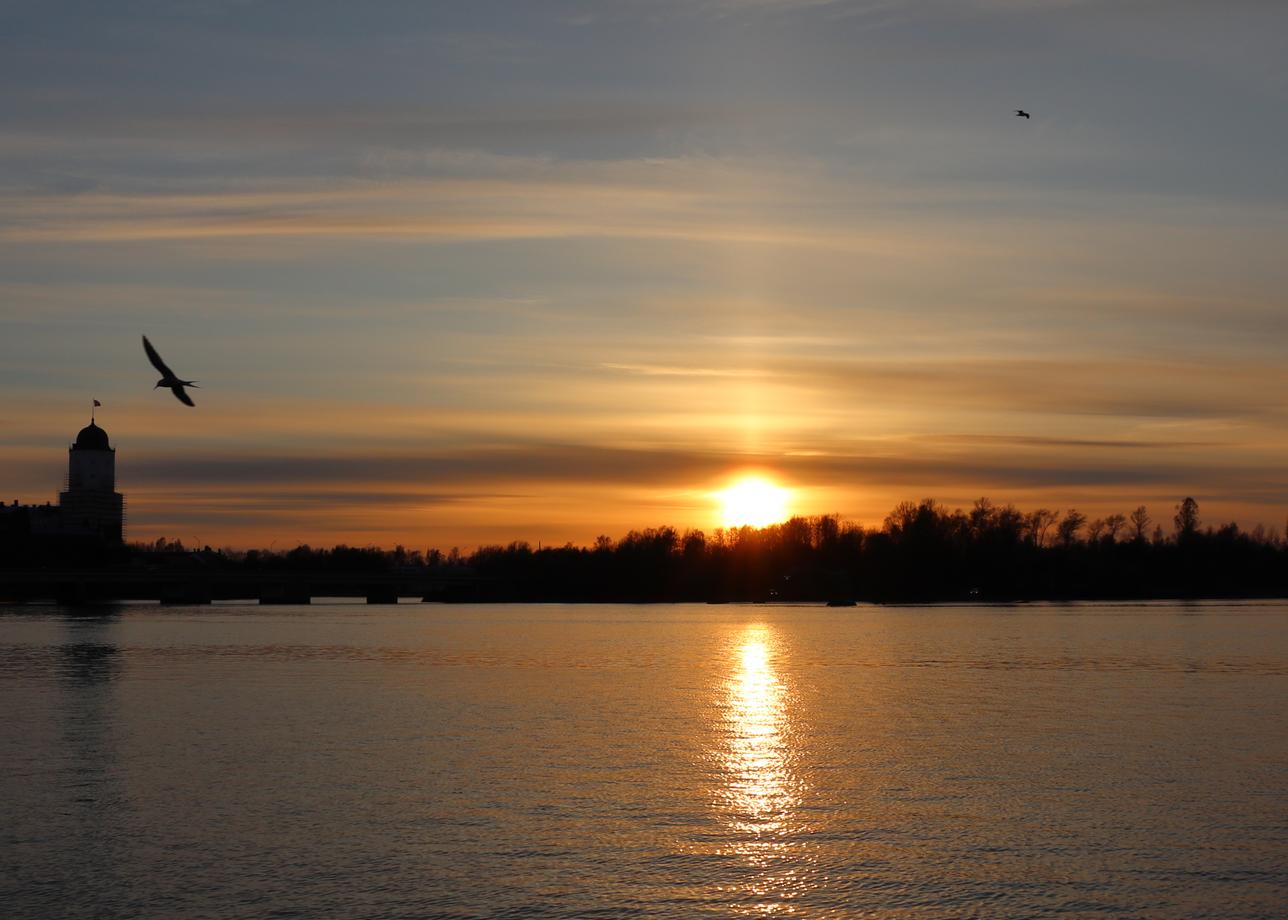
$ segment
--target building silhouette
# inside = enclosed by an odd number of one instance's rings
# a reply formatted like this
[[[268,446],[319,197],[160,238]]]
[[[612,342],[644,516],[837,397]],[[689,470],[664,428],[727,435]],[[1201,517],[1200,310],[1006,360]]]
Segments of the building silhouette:
[[[69,450],[69,465],[67,489],[59,494],[59,507],[63,534],[97,537],[107,542],[122,542],[123,533],[124,501],[122,495],[115,491],[115,449],[110,446],[108,434],[92,420],[90,424],[81,430]]]
[[[20,505],[16,499],[10,506],[0,506],[0,532],[16,538],[24,534],[35,537],[72,538],[108,544],[121,544],[124,532],[124,497],[115,488],[115,449],[111,447],[108,435],[92,418],[90,424],[79,431],[74,442],[69,448],[69,463],[65,489],[59,493],[58,505]]]

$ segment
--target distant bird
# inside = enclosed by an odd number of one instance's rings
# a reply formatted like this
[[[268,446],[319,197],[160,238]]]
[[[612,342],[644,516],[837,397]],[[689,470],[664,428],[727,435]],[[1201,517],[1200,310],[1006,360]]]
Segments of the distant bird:
[[[1027,119],[1031,119],[1031,115],[1025,111],[1021,109],[1017,109],[1015,112],[1016,117],[1023,117]]]
[[[196,405],[185,391],[184,387],[198,387],[193,381],[179,379],[164,362],[147,338],[143,335],[142,340],[145,351],[150,361],[155,368],[162,373],[163,377],[154,385],[154,389],[162,387],[168,387],[179,401],[189,406]]]

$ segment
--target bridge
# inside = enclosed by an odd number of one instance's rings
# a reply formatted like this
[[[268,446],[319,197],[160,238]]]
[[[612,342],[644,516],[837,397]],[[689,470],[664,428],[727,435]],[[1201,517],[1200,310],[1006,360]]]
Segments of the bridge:
[[[263,572],[86,570],[82,571],[54,571],[0,572],[0,602],[20,603],[51,600],[68,606],[153,600],[163,604],[202,605],[218,600],[237,600],[264,604],[309,604],[318,597],[363,598],[371,604],[397,603],[400,598],[418,598],[425,602],[475,600],[484,581],[472,575],[415,573],[305,572]]]

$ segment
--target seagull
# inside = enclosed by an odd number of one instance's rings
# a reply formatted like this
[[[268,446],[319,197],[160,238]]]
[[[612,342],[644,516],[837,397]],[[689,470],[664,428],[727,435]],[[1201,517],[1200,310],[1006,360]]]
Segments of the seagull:
[[[1023,117],[1027,119],[1031,119],[1031,115],[1025,111],[1021,109],[1017,109],[1015,112],[1016,117]]]
[[[198,387],[193,381],[179,379],[164,362],[147,337],[142,337],[143,346],[152,365],[164,375],[154,386],[154,389],[162,387],[168,387],[178,400],[188,406],[195,406],[194,402],[185,391],[184,387]]]

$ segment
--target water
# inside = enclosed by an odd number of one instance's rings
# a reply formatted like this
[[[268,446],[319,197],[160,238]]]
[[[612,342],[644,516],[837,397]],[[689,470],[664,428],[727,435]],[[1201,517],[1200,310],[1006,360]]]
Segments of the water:
[[[1283,917],[1288,882],[1288,605],[1162,605],[810,609],[754,606],[502,606],[126,607],[92,618],[53,608],[9,608],[0,615],[0,898],[6,917],[1043,917]]]

